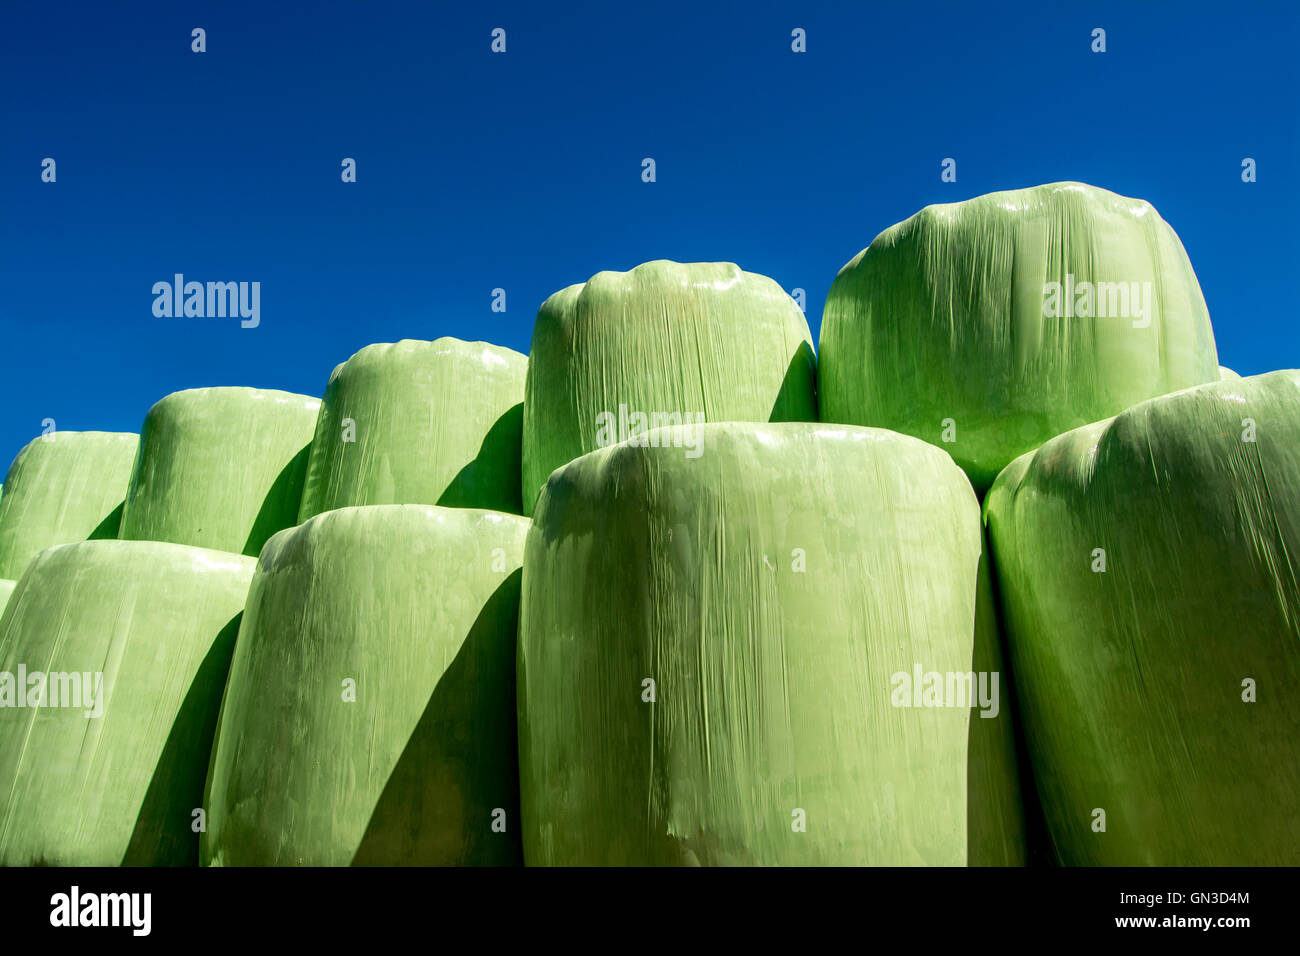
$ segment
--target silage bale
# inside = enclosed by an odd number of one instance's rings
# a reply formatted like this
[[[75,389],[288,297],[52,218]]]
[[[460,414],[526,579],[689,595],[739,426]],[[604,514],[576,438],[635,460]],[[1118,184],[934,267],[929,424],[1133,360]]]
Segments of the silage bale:
[[[0,578],[17,579],[37,552],[54,545],[92,539],[117,537],[122,508],[137,450],[138,435],[125,433],[55,431],[32,440],[15,458],[6,477],[4,497],[0,499]]]
[[[433,504],[521,513],[521,422],[527,357],[507,348],[444,337],[431,342],[410,340],[366,346],[334,370],[327,387],[316,430],[299,517],[302,521],[324,511],[350,506],[390,504]]]
[[[0,579],[0,616],[4,612],[7,602],[13,591],[16,585],[16,581]]]
[[[967,473],[981,494],[1008,462],[1057,434],[1116,414],[1141,400],[1218,379],[1217,357],[1208,313],[1193,269],[1176,234],[1150,204],[1079,183],[1056,183],[1027,189],[993,193],[964,202],[933,205],[885,231],[840,270],[826,301],[819,351],[822,420],[890,428],[941,445]]]
[[[241,556],[157,542],[94,541],[59,546],[40,552],[19,582],[0,623],[0,698],[10,694],[0,713],[0,865],[196,865],[198,858],[197,820],[225,678],[255,560]],[[40,673],[46,690],[44,701],[33,700],[33,675]],[[22,705],[16,700],[26,683],[28,693]]]
[[[983,717],[953,696],[920,707],[907,690],[914,675],[983,673],[991,705],[999,654],[976,498],[949,456],[922,442],[882,430],[810,424],[703,425],[694,459],[659,431],[646,436],[661,447],[622,444],[581,457],[552,475],[539,498],[526,549],[520,623],[519,680],[520,776],[527,865],[788,864],[1019,864],[1026,855],[1006,681],[999,677],[996,716]]]
[[[495,512],[427,506],[373,506],[328,511],[270,539],[261,556],[231,672],[209,779],[203,861],[210,865],[500,865],[520,862],[514,671],[519,584],[526,519]]]
[[[586,453],[678,416],[688,421],[816,421],[815,359],[806,318],[790,296],[768,277],[745,272],[732,263],[679,263],[662,260],[645,263],[627,272],[604,271],[550,296],[538,312],[530,351],[523,424],[523,504],[530,515],[539,490],[554,469]]]
[[[120,537],[125,539],[165,541],[256,556],[269,536],[296,523],[311,442],[320,405],[319,399],[281,391],[236,387],[188,389],[166,396],[149,410],[142,429],[140,449],[123,514]]]
[[[1295,574],[1300,547],[1300,372],[1286,371],[1201,386],[1139,404],[1116,417],[1064,434],[1011,464],[989,491],[985,508],[1031,763],[1057,855],[1065,864],[1199,866],[1300,864],[1300,736],[1300,591]]]
[[[1225,366],[1219,366],[1219,380],[1232,380],[1239,379],[1243,376],[1241,376],[1233,370]]]

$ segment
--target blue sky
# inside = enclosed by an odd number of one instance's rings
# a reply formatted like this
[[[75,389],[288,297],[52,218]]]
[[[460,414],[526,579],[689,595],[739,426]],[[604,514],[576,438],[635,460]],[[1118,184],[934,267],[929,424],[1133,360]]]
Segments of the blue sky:
[[[332,367],[369,342],[451,335],[527,349],[536,308],[549,293],[604,269],[626,269],[648,259],[727,260],[805,291],[815,339],[826,292],[838,269],[884,228],[928,204],[1046,182],[1077,179],[1151,201],[1183,239],[1210,307],[1222,362],[1245,374],[1300,365],[1294,291],[1300,250],[1297,175],[1297,17],[1288,4],[1024,4],[625,4],[247,3],[6,4],[0,37],[0,468],[52,417],[60,429],[137,430],[149,405],[172,390],[209,385],[254,385],[321,395]],[[261,281],[261,327],[241,330],[237,320],[155,318],[151,287],[179,272],[192,279]],[[342,157],[357,158],[357,183],[340,182]],[[489,52],[493,27],[507,29],[507,53]],[[942,158],[957,158],[957,183],[940,182]],[[207,53],[191,53],[191,28],[207,29]],[[1258,160],[1258,182],[1240,182],[1244,156]],[[807,54],[790,52],[792,28],[807,30]],[[1107,29],[1107,53],[1090,52],[1092,28]],[[40,182],[42,158],[57,159],[57,183]],[[657,160],[657,183],[641,183],[641,158]],[[493,288],[506,289],[506,313],[491,311]]]

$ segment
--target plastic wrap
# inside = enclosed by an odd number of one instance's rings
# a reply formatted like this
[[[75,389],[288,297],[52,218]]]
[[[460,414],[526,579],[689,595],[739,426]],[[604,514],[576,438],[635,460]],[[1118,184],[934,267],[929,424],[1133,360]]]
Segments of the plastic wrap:
[[[520,774],[527,865],[1014,864],[1024,860],[1024,835],[1009,709],[991,675],[1001,671],[976,498],[948,455],[922,442],[882,430],[810,424],[704,425],[701,456],[689,458],[680,447],[621,444],[583,456],[552,475],[540,495],[526,550],[520,624],[519,681]],[[974,711],[955,694],[933,707],[895,696],[920,668],[921,675],[983,673],[990,707]]]
[[[0,615],[2,615],[6,606],[7,602],[15,587],[16,582],[12,580],[8,580],[0,579]]]
[[[520,862],[514,673],[520,570],[527,520],[495,512],[427,506],[371,506],[326,512],[272,538],[261,556],[232,667],[210,773],[203,858],[209,865],[506,865]]]
[[[40,553],[19,582],[0,621],[0,676],[0,700],[10,694],[0,713],[0,865],[114,866],[119,865],[196,865],[198,857],[197,821],[220,701],[241,612],[256,561],[242,556],[155,542],[94,541],[59,546]],[[42,700],[31,696],[40,684],[46,688]]]
[[[267,539],[277,531],[296,524],[311,443],[321,400],[281,391],[236,387],[190,389],[170,394],[151,407],[142,428],[140,449],[121,522],[121,539],[166,541],[256,556]]]
[[[1239,379],[1243,376],[1241,376],[1233,370],[1225,366],[1219,366],[1219,380],[1232,380]]]
[[[1218,379],[1217,357],[1209,316],[1196,278],[1179,238],[1148,203],[1078,183],[1058,183],[1021,190],[993,193],[963,202],[930,206],[884,232],[840,270],[826,301],[818,353],[822,420],[891,428],[943,446],[967,473],[981,494],[1007,463],[1057,434],[1113,415],[1146,398]]]
[[[384,504],[433,504],[521,513],[521,423],[527,357],[504,347],[443,337],[431,342],[410,340],[366,346],[334,370],[326,390],[314,440],[299,520],[340,507]]]
[[[690,424],[702,421],[816,421],[815,361],[807,321],[791,297],[771,278],[741,271],[734,263],[679,263],[661,260],[643,264],[627,272],[606,271],[551,295],[538,312],[531,345],[523,422],[524,513],[531,513],[537,494],[552,471],[578,456],[659,424],[671,426],[674,414]]]
[[[1300,697],[1300,588],[1295,577],[1300,546],[1300,372],[1285,371],[1207,385],[1138,404],[1117,417],[1064,434],[1011,464],[988,493],[985,509],[1030,758],[1056,853],[1065,864],[1194,866],[1297,865],[1300,861]]]
[[[48,546],[97,538],[116,538],[139,436],[126,433],[56,431],[33,440],[15,458],[6,477],[4,497],[0,499],[0,578],[18,579],[34,555]]]

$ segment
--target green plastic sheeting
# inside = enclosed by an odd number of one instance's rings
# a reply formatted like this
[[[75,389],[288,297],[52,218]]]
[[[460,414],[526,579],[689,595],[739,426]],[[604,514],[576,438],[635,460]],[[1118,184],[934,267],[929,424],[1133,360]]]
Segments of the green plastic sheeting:
[[[1300,865],[1300,628],[1300,372],[1285,371],[1207,385],[1142,403],[1112,419],[1069,432],[1010,465],[989,492],[985,507],[1029,753],[1055,851],[1069,865]]]
[[[16,585],[16,581],[0,579],[0,614],[3,614],[6,604]]]
[[[1010,460],[1064,431],[1114,415],[1146,398],[1219,379],[1216,351],[1208,313],[1194,273],[1179,238],[1148,203],[1079,183],[1058,183],[1027,189],[993,193],[963,202],[930,206],[883,232],[838,272],[825,304],[818,359],[822,420],[890,428],[938,444],[951,454],[981,494]]]
[[[816,421],[816,364],[806,319],[794,301],[776,282],[728,263],[689,263],[652,261],[625,272],[604,271],[549,297],[538,312],[531,345],[523,423],[523,502],[528,514],[550,472],[583,454],[659,425],[705,421]]]
[[[629,442],[588,454],[554,473],[540,495],[526,550],[520,624],[519,679],[520,776],[527,865],[1020,864],[1026,855],[1011,719],[1001,667],[977,502],[963,474],[942,450],[885,430],[810,424],[714,424],[703,427],[702,455],[694,460],[672,445],[640,447]],[[960,684],[971,673],[982,674],[988,708],[972,710]],[[952,696],[921,697],[936,673]]]
[[[520,863],[514,673],[520,570],[527,520],[489,511],[424,506],[372,506],[329,511],[271,539],[261,557],[231,670],[209,780],[203,859],[209,865],[507,865]]]
[[[32,440],[13,461],[5,481],[6,492],[0,500],[0,578],[18,579],[35,554],[50,546],[96,538],[116,538],[139,436],[125,433],[55,431]]]
[[[141,432],[141,444],[121,524],[120,538],[172,542],[256,556],[271,534],[296,524],[311,442],[320,405],[319,399],[281,391],[236,387],[190,389],[168,395],[150,408]]]
[[[521,513],[521,424],[527,356],[486,343],[440,338],[432,342],[408,340],[367,346],[335,369],[328,383],[316,430],[300,512],[299,521],[325,511],[350,506],[390,504],[433,504]]]
[[[0,865],[114,866],[119,865],[195,865],[199,861],[195,811],[200,808],[217,715],[241,612],[256,561],[251,558],[157,542],[94,541],[59,546],[40,553],[19,582],[0,621],[0,790]],[[46,688],[43,700],[33,696],[42,684]]]
[[[1219,376],[1220,380],[1227,380],[1240,379],[1241,377],[1237,372],[1225,366],[1219,366]]]

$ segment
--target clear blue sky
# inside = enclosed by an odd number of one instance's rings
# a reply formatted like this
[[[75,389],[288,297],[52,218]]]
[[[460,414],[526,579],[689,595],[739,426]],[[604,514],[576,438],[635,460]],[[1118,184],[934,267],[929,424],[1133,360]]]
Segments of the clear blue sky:
[[[221,3],[5,3],[0,47],[0,469],[52,417],[61,429],[137,430],[149,405],[185,387],[239,384],[321,394],[332,367],[369,342],[451,335],[527,349],[536,308],[549,293],[604,269],[626,269],[649,259],[728,260],[806,291],[814,338],[826,292],[839,267],[886,227],[927,204],[1057,180],[1080,180],[1151,201],[1184,240],[1213,316],[1221,362],[1247,374],[1299,364],[1297,23],[1294,4],[1004,4],[618,3],[619,11],[565,4]],[[155,319],[151,286],[179,271],[192,279],[261,281],[261,327],[245,331],[232,319]],[[357,158],[358,183],[340,182],[341,158]],[[507,29],[507,54],[489,52],[492,28]],[[1108,52],[1090,53],[1090,30],[1106,28]],[[1240,182],[1244,156],[1258,160],[1258,183]],[[957,158],[958,182],[940,182],[942,158]],[[807,54],[790,52],[792,28],[807,29]],[[207,29],[207,53],[190,52],[190,30]],[[42,158],[57,159],[57,183],[40,182]],[[656,158],[658,182],[642,184],[640,161]],[[507,312],[490,311],[493,288],[507,289]]]

